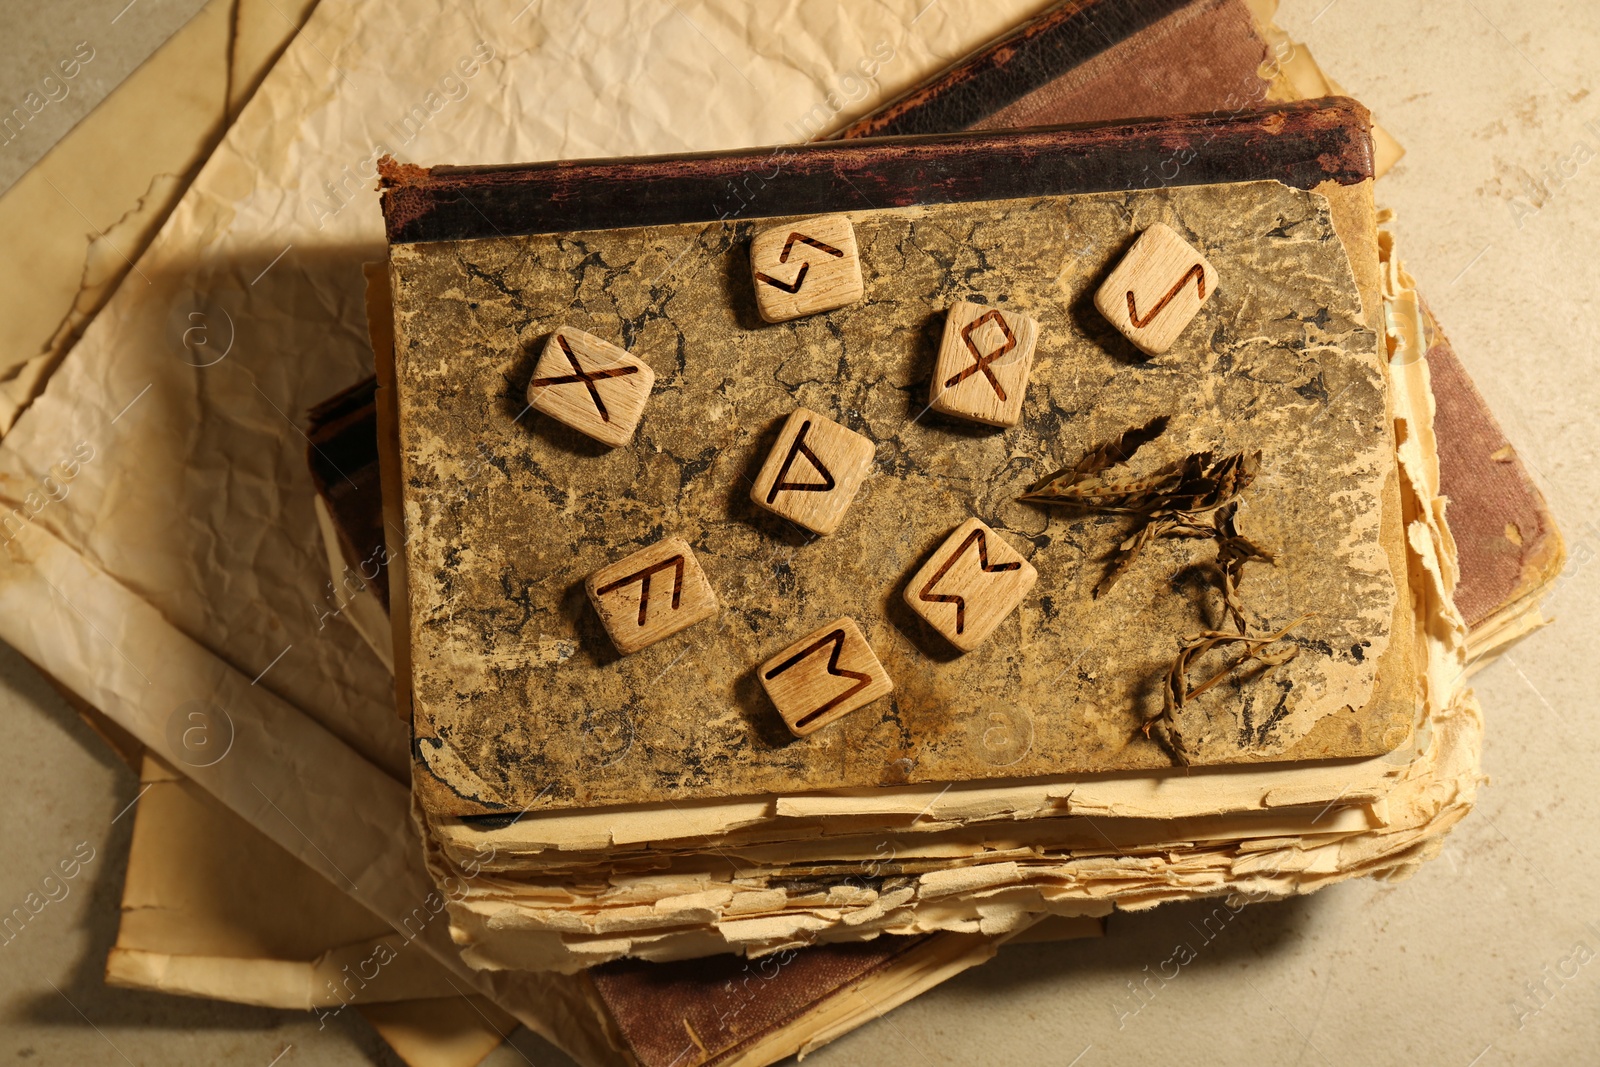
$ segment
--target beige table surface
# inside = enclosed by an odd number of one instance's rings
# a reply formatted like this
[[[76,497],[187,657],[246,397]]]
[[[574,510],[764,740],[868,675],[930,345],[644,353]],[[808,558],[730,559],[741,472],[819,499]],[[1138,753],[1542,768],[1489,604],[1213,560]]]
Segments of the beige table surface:
[[[1600,686],[1592,635],[1600,633],[1600,470],[1600,354],[1600,264],[1600,96],[1594,95],[1600,7],[1589,0],[1533,6],[1502,0],[1458,0],[1402,6],[1377,0],[1286,0],[1278,22],[1311,47],[1323,66],[1372,108],[1409,154],[1379,186],[1380,201],[1398,210],[1403,255],[1521,454],[1540,475],[1569,540],[1572,558],[1549,607],[1555,621],[1475,677],[1489,720],[1484,764],[1493,781],[1440,858],[1401,884],[1345,883],[1299,901],[1248,908],[1224,925],[1201,926],[1211,907],[1177,906],[1113,918],[1106,940],[1016,948],[810,1057],[817,1064],[1126,1064],[1600,1064],[1600,803],[1594,797],[1600,728],[1582,694]],[[0,789],[0,912],[20,903],[60,859],[92,847],[95,858],[13,941],[0,941],[0,1061],[32,1064],[348,1064],[396,1062],[353,1012],[319,1030],[313,1017],[105,988],[100,975],[114,932],[136,783],[24,661],[0,647],[0,707],[16,758]],[[560,1064],[563,1056],[522,1032],[486,1062]],[[1,46],[7,64],[49,48],[43,36]],[[1168,980],[1157,976],[1182,942],[1196,957]],[[9,33],[38,33],[3,8]],[[106,56],[129,69],[143,56]]]
[[[0,118],[10,118],[14,124],[0,135],[0,194],[4,191],[161,44],[200,9],[205,0],[76,0],[69,4],[0,0]],[[24,120],[19,125],[13,109],[21,109]]]

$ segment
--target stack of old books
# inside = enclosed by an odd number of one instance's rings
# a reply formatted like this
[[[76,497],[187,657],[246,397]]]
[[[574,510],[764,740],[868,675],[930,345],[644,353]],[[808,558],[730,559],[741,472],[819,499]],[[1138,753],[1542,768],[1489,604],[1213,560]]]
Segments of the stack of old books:
[[[1388,413],[1420,425],[1428,412],[1384,375],[1388,344],[1365,109],[1332,100],[1194,118],[925,140],[826,143],[792,149],[766,191],[793,233],[853,199],[897,206],[850,211],[867,299],[774,325],[756,325],[725,279],[747,273],[749,220],[713,225],[717,190],[765,154],[386,173],[394,343],[380,373],[380,422],[391,422],[393,527],[402,527],[407,601],[390,603],[410,681],[416,797],[437,879],[451,883],[454,932],[474,966],[572,971],[623,956],[660,959],[939,931],[1009,935],[1046,914],[1079,918],[1170,899],[1251,890],[1283,896],[1315,880],[1402,863],[1463,810],[1459,802],[1411,804],[1449,777],[1452,799],[1469,796],[1474,728],[1447,681],[1463,650],[1440,558],[1408,550],[1404,515],[1443,546],[1423,468],[1408,469]],[[974,435],[917,399],[926,318],[969,293],[1039,321],[1038,368],[995,383],[1029,398],[1015,426]],[[631,341],[636,359],[667,352],[635,440],[596,448],[519,398],[535,375],[529,340],[568,328]],[[1142,229],[1167,222],[1202,244],[1217,290],[1168,353],[1142,358],[1073,314]],[[740,498],[771,444],[770,426],[796,408],[852,426],[884,458],[826,537],[795,530]],[[757,665],[841,614],[851,617],[897,687],[890,696],[797,739],[750,684]],[[573,583],[667,537],[708,576],[721,610],[697,627],[619,655]],[[905,613],[900,591],[929,560],[944,578],[939,609],[976,618],[998,570],[1021,544],[1038,583],[976,648],[961,649]],[[1222,588],[1206,528],[1227,509],[1250,558]],[[686,240],[702,264],[645,298],[627,290]],[[838,455],[816,438],[784,485],[834,486]],[[614,588],[634,626],[667,607],[644,572]],[[871,666],[846,650],[815,681],[824,709]],[[1102,791],[1158,795],[1161,819],[1123,826]],[[1168,472],[1199,484],[1220,469],[1215,487],[1176,489],[1170,513],[1134,499]],[[1167,188],[1136,189],[1158,153],[1196,156]],[[494,457],[466,494],[450,491],[463,455]],[[975,513],[985,524],[967,570],[959,535]],[[1139,528],[1182,522],[1183,538],[1153,536],[1135,559]],[[621,212],[613,190],[651,189],[637,216]],[[576,371],[550,385],[610,394]],[[1273,162],[1262,170],[1255,145],[1270,130]]]
[[[396,662],[409,663],[418,817],[464,960],[485,970],[574,972],[622,958],[670,961],[734,951],[781,967],[810,946],[899,938],[870,957],[914,986],[939,973],[902,940],[963,935],[1003,941],[1047,916],[1078,920],[1175,899],[1283,897],[1357,874],[1392,875],[1420,861],[1471,804],[1481,721],[1461,690],[1467,634],[1449,596],[1459,566],[1442,520],[1419,306],[1376,226],[1369,118],[1357,104],[1327,102],[1035,132],[792,148],[736,223],[717,195],[770,154],[385,172],[391,293],[373,295],[392,530],[404,528],[406,603],[398,605]],[[1187,415],[1187,447],[1265,454],[1274,486],[1245,493],[1252,529],[1272,533],[1240,631],[1245,653],[1201,665],[1203,654],[1227,646],[1221,604],[1164,598],[1194,556],[1180,547],[1127,572],[1117,604],[1084,547],[1099,524],[1030,518],[1028,484],[1110,449],[1126,486],[1180,466],[1181,449],[1137,470],[1126,432]],[[1059,377],[1032,380],[1029,412],[1012,435],[960,436],[905,406],[927,311],[969,291],[1037,314]],[[895,456],[890,477],[840,537],[797,537],[728,501],[720,486],[759,466],[769,418],[799,404],[835,413]],[[1046,598],[982,653],[943,657],[885,595],[976,508],[996,527],[1031,538]],[[1174,220],[1233,283],[1182,359],[1131,361],[1073,312],[1143,226]],[[535,339],[574,326],[678,359],[652,361],[670,391],[632,444],[602,452],[552,423],[523,427]],[[576,580],[666,533],[688,538],[721,585],[727,619],[711,633],[619,659],[570,593]],[[843,209],[854,223],[871,303],[827,316],[836,347],[821,372],[796,354],[827,348],[815,321],[763,330],[726,279],[750,271],[745,242],[767,216],[800,233],[812,215]],[[773,729],[773,711],[740,689],[754,663],[848,607],[907,696],[795,742]],[[784,1036],[686,1024],[690,1047],[720,1058],[759,1038],[769,1052],[818,1036],[800,1012]],[[646,300],[625,287],[685,246],[704,262]],[[502,474],[452,494],[452,475],[476,449]],[[592,972],[599,996],[640,981],[636,966]],[[1245,363],[1265,388],[1218,389],[1215,378]],[[1176,173],[1156,190],[1139,183],[1167,159]],[[1126,554],[1135,527],[1103,532]]]
[[[1538,623],[1537,599],[1562,559],[1554,525],[1394,255],[1371,185],[1397,151],[1354,101],[1322,98],[1336,88],[1256,10],[1235,1],[1068,5],[1031,20],[826,142],[709,156],[384,172],[389,264],[368,269],[367,314],[378,375],[313,412],[309,479],[333,584],[320,618],[350,622],[388,665],[410,740],[413,815],[421,837],[394,847],[424,857],[435,893],[411,903],[403,858],[334,849],[340,870],[294,840],[320,831],[279,795],[271,808],[224,775],[297,732],[239,724],[240,748],[221,763],[161,745],[108,687],[85,696],[190,779],[148,759],[113,981],[327,1011],[358,1003],[403,1046],[407,1012],[461,1030],[506,1024],[494,1001],[586,1063],[766,1063],[826,1042],[1021,938],[1087,936],[1110,911],[1209,897],[1224,907],[1307,892],[1344,877],[1401,875],[1427,858],[1474,800],[1482,719],[1462,685],[1470,665]],[[945,308],[967,298],[1034,316],[1041,328],[1022,418],[1011,430],[981,430],[924,410]],[[873,440],[875,467],[837,531],[814,538],[747,504],[749,486],[785,415],[802,405]],[[1038,583],[981,647],[963,655],[903,606],[907,578],[973,515],[1038,570]],[[654,392],[634,438],[603,449],[526,406],[540,344],[563,325],[608,338],[654,369]],[[1200,244],[1219,282],[1173,349],[1154,358],[1134,349],[1092,305],[1094,291],[1140,233],[1161,222]],[[636,654],[618,655],[583,593],[598,568],[673,535],[694,545],[722,612]],[[793,738],[754,675],[757,664],[838,616],[855,618],[896,690],[815,733]],[[768,327],[753,302],[749,240],[761,228],[827,214],[852,220],[865,284],[865,301]],[[292,980],[219,950],[228,924],[273,924],[271,906],[194,925],[193,881],[166,876],[208,838],[242,854],[276,849],[237,813],[333,882],[331,890],[279,853],[296,906],[261,943],[307,962]],[[1180,517],[1226,533],[1138,540],[1151,511],[1085,508],[1085,493],[1154,485],[1193,458],[1254,455],[1250,483]],[[403,737],[338,726],[317,745],[353,744],[376,765],[401,772]],[[360,819],[392,842],[406,832],[386,784]],[[1491,547],[1483,516],[1513,512],[1523,532],[1516,561]],[[465,1062],[488,1046],[410,1043],[414,1063]],[[1078,494],[1064,505],[1025,500],[1053,478]],[[463,975],[474,981],[482,1016],[452,1006]],[[1223,551],[1236,537],[1261,550],[1230,571]]]

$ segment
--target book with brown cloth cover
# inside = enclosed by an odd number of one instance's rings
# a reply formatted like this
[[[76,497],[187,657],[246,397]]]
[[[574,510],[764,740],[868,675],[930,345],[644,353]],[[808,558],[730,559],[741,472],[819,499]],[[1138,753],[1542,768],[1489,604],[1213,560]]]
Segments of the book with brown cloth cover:
[[[957,128],[994,129],[1193,111],[1227,112],[1294,93],[1284,73],[1311,61],[1305,52],[1269,23],[1275,0],[1211,0],[1158,4],[1138,0],[1125,4],[1062,4],[840,132],[843,137],[878,136]],[[1475,633],[1471,646],[1475,661],[1538,624],[1538,601],[1561,570],[1566,552],[1553,516],[1530,471],[1512,447],[1432,313],[1425,309],[1443,489],[1450,502],[1449,519],[1462,557],[1455,601]],[[1137,23],[1143,28],[1119,37],[1115,30]],[[1149,179],[1158,184],[1172,177],[1158,169]]]

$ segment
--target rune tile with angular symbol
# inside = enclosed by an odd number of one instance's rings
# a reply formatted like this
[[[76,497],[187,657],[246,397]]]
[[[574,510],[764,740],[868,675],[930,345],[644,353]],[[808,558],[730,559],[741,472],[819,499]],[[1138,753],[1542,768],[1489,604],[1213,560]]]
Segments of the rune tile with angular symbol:
[[[816,629],[758,667],[758,679],[791,731],[797,736],[805,736],[891,692],[894,685],[855,622],[847,615]]]
[[[960,300],[949,309],[930,390],[930,407],[943,413],[996,426],[1013,426],[1020,420],[1039,329],[1038,321],[1020,311],[995,308]]]
[[[650,367],[621,348],[585,332],[564,325],[552,333],[537,362],[527,390],[527,403],[533,408],[594,439],[614,447],[630,440],[650,395],[655,376]]]
[[[786,420],[775,444],[755,478],[750,495],[754,503],[816,533],[826,535],[836,530],[871,466],[875,450],[873,441],[807,408],[797,408]]]
[[[716,614],[720,606],[688,543],[679,538],[667,538],[591,573],[585,582],[587,594],[617,650],[627,656]]]
[[[851,222],[843,215],[827,215],[785,223],[762,230],[752,238],[750,253],[757,307],[764,321],[775,323],[845,306],[858,300],[865,294],[855,236]]]
[[[1169,349],[1217,288],[1217,272],[1201,253],[1168,226],[1158,223],[1145,230],[1098,289],[1094,301],[1096,308],[1132,343],[1147,355],[1160,355]]]
[[[968,652],[980,645],[1020,603],[1036,582],[1038,572],[1004,538],[975,517],[961,524],[940,546],[906,586],[904,600],[958,649]]]

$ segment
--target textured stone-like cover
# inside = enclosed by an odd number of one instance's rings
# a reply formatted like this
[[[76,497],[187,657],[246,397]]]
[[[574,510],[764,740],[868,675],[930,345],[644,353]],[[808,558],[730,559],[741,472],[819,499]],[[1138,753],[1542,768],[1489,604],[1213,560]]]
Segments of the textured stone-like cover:
[[[842,310],[772,326],[760,322],[749,286],[748,223],[737,221],[392,247],[419,787],[439,812],[568,807],[831,788],[1170,766],[1170,756],[1137,728],[1156,709],[1178,637],[1221,622],[1214,596],[1180,574],[1214,554],[1209,541],[1162,540],[1100,601],[1089,595],[1129,523],[1017,503],[1023,488],[1120,430],[1169,412],[1173,428],[1138,456],[1135,472],[1194,449],[1263,450],[1263,474],[1245,496],[1241,527],[1280,555],[1278,567],[1247,564],[1244,591],[1255,625],[1273,630],[1306,609],[1318,612],[1293,634],[1302,655],[1262,679],[1220,685],[1193,702],[1177,725],[1201,764],[1384,752],[1405,738],[1410,717],[1409,619],[1393,575],[1402,574],[1383,374],[1346,256],[1321,195],[1263,183],[853,212],[868,295]],[[1007,534],[1041,572],[1034,591],[981,649],[959,658],[903,606],[900,588],[954,526],[973,514]],[[946,305],[967,296],[1034,314],[1042,327],[1022,424],[1009,430],[978,427],[923,410]],[[610,451],[524,408],[523,389],[540,341],[562,322],[618,342],[655,368],[657,383],[633,444]],[[876,465],[837,533],[812,540],[750,504],[747,488],[782,418],[803,403],[876,441]],[[1088,305],[1094,287],[1139,229],[1159,219],[1197,244],[1220,272],[1220,288],[1168,354],[1146,361]],[[672,534],[689,540],[725,606],[720,617],[630,657],[618,658],[583,596],[583,576],[604,563]],[[755,680],[754,667],[798,636],[840,613],[856,617],[898,687],[893,695],[805,739],[791,738]],[[1404,664],[1379,672],[1392,641]]]

